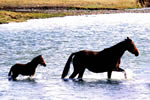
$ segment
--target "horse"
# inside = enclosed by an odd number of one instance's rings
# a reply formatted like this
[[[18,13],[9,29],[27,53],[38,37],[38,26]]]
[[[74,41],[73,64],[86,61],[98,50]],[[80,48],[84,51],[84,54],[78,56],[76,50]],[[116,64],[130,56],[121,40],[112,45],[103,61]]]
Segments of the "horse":
[[[25,64],[22,64],[18,63],[14,65],[10,68],[10,70],[8,74],[9,78],[10,81],[11,79],[15,81],[19,74],[23,75],[24,76],[31,76],[29,77],[34,76],[36,68],[37,68],[38,64],[39,64],[45,67],[46,65],[46,64],[42,56],[43,55],[40,55],[36,57],[31,60],[32,61]]]
[[[111,78],[112,71],[123,72],[126,79],[126,73],[124,69],[120,68],[121,58],[125,52],[126,50],[135,55],[136,56],[140,55],[139,54],[139,52],[132,40],[128,37],[124,40],[113,46],[109,48],[105,48],[104,50],[98,52],[86,50],[79,51],[71,54],[68,59],[64,68],[61,78],[64,79],[67,75],[70,68],[70,65],[72,61],[73,63],[73,68],[74,68],[73,72],[69,78],[70,79],[72,79],[76,77],[77,74],[79,79],[83,80],[82,79],[85,69],[87,69],[92,72],[97,73],[107,72],[107,75],[108,79],[112,79]]]

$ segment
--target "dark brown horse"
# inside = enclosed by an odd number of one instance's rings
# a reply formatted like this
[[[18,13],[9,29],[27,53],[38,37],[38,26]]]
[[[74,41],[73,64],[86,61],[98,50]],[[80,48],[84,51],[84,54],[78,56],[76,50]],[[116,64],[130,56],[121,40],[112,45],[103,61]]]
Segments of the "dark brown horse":
[[[127,37],[125,40],[109,48],[107,48],[99,52],[97,52],[85,50],[74,53],[71,54],[66,64],[62,74],[62,76],[63,80],[68,73],[72,59],[73,61],[73,63],[74,71],[70,77],[69,78],[73,79],[78,73],[78,79],[82,79],[83,75],[84,72],[86,68],[91,71],[96,73],[107,72],[108,74],[108,79],[112,78],[111,77],[112,71],[124,72],[125,74],[125,70],[121,68],[120,67],[120,60],[122,56],[126,50],[130,52],[136,56],[140,55],[138,50],[132,41],[132,40]]]
[[[40,55],[36,57],[32,60],[32,61],[26,64],[16,64],[12,66],[8,74],[9,78],[9,80],[14,79],[12,80],[16,80],[16,77],[20,74],[26,76],[33,76],[35,73],[35,71],[38,65],[39,64],[43,66],[46,66],[45,62],[41,55]]]

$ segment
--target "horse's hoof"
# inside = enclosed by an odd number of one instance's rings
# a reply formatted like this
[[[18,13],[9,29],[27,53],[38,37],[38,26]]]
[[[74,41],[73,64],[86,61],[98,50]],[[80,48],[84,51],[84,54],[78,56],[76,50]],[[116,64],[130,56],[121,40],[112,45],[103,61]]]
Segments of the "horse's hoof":
[[[127,79],[127,75],[125,71],[124,74],[125,79]]]
[[[63,81],[68,81],[70,79],[66,79],[62,78]]]
[[[82,82],[84,80],[81,78],[79,78],[78,81]]]
[[[13,79],[9,78],[7,79],[10,81]]]

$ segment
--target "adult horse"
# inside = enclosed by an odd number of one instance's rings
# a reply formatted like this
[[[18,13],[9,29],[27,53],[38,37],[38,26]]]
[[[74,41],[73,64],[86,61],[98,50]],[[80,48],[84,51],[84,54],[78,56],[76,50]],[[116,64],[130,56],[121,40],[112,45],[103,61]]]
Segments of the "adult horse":
[[[72,60],[73,60],[73,64],[74,70],[72,74],[69,78],[73,79],[78,73],[78,79],[82,79],[83,75],[84,72],[86,68],[91,71],[96,73],[107,72],[108,79],[112,78],[111,77],[112,71],[124,72],[125,74],[125,70],[121,68],[120,67],[120,60],[122,56],[126,50],[130,52],[136,56],[140,55],[139,54],[139,52],[132,40],[128,37],[125,40],[109,48],[107,48],[99,52],[97,52],[85,50],[73,53],[72,53],[68,59],[68,60],[63,71],[62,76],[61,78],[65,78],[65,77],[68,73],[70,66]]]
[[[26,76],[33,76],[35,73],[35,71],[38,65],[39,64],[43,66],[46,66],[46,64],[42,56],[40,55],[36,57],[35,57],[32,61],[26,64],[16,64],[12,66],[8,74],[9,78],[10,81],[11,79],[16,80],[16,77],[20,74]]]

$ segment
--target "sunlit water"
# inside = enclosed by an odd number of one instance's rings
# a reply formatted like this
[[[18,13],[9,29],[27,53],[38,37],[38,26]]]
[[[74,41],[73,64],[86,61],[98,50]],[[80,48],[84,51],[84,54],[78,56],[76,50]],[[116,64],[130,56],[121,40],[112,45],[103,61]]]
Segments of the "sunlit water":
[[[130,14],[104,14],[100,15],[80,16],[74,16],[58,18],[42,19],[34,20],[30,20],[26,22],[5,24],[0,25],[0,89],[0,99],[3,100],[70,100],[149,100],[150,96],[150,14]],[[70,80],[64,81],[60,79],[64,66],[70,54],[77,51],[85,49],[96,51],[99,51],[116,44],[117,43],[124,40],[128,36],[133,40],[140,52],[140,56],[136,57],[128,52],[123,55],[121,62],[121,67],[127,71],[127,79],[124,79],[123,73],[114,72],[112,76],[112,80],[108,81],[107,78],[107,73],[101,73],[97,74],[90,72],[87,69],[83,77],[84,81],[83,82]],[[17,82],[8,81],[7,76],[9,70],[12,65],[16,63],[26,63],[36,56],[42,54],[44,59],[47,64],[47,67],[38,66],[36,72],[35,76],[31,79],[27,77],[19,76]],[[70,75],[73,69],[71,65]]]

